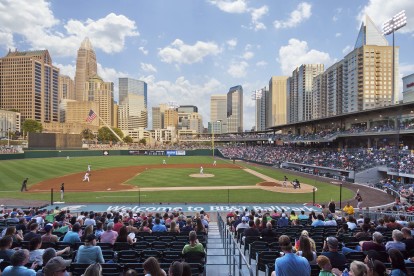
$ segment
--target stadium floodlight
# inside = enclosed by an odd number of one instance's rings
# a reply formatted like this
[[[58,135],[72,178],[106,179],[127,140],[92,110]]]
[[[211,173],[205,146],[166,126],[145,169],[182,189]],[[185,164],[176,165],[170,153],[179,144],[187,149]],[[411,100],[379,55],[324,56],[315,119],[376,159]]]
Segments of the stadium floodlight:
[[[403,10],[388,20],[383,24],[383,35],[388,35],[403,27],[407,24],[407,18],[405,12],[405,10]]]
[[[396,31],[403,27],[407,24],[407,18],[405,12],[405,10],[402,10],[402,11],[398,13],[383,24],[383,35],[387,35],[392,34],[392,97],[395,97],[395,44],[394,35],[395,31]]]

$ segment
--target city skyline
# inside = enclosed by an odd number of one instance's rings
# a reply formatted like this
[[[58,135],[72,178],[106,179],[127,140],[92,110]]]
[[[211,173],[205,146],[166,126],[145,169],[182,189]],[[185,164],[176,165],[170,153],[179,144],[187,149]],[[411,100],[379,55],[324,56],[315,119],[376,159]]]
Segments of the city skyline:
[[[203,118],[205,128],[210,118],[210,97],[214,94],[226,94],[230,87],[241,85],[244,91],[244,129],[251,129],[255,123],[254,102],[251,98],[252,91],[267,86],[271,76],[290,75],[294,69],[304,63],[323,63],[326,68],[342,58],[353,49],[363,14],[367,12],[377,26],[404,8],[408,17],[408,25],[395,34],[396,45],[400,47],[400,77],[414,72],[414,57],[409,55],[414,41],[414,24],[410,17],[414,10],[414,3],[410,1],[396,1],[374,0],[338,5],[329,1],[294,1],[280,5],[271,1],[249,2],[241,0],[235,1],[212,0],[180,2],[179,6],[163,1],[139,2],[121,1],[115,6],[109,1],[69,1],[49,2],[41,0],[21,1],[3,1],[0,11],[11,16],[0,16],[0,24],[5,27],[0,31],[0,46],[6,55],[9,48],[21,51],[48,49],[54,65],[61,69],[61,74],[66,74],[74,78],[77,50],[85,37],[89,37],[95,50],[98,64],[98,74],[105,81],[115,82],[115,98],[118,102],[118,77],[129,77],[148,82],[148,108],[173,100],[181,105],[197,105]],[[29,16],[34,9],[40,16],[33,17]],[[12,18],[21,18],[18,25]]]

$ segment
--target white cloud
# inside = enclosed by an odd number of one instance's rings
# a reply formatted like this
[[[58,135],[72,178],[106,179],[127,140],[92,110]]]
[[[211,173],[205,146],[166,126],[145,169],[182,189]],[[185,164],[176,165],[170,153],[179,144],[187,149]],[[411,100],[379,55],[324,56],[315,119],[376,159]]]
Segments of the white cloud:
[[[203,118],[203,123],[206,127],[208,121],[210,120],[210,97],[212,94],[225,93],[226,89],[217,79],[206,77],[204,80],[194,83],[182,76],[178,77],[175,81],[157,80],[154,75],[141,76],[139,79],[145,81],[148,85],[148,89],[152,96],[148,99],[149,101],[148,106],[157,106],[160,104],[174,101],[181,105],[190,104],[194,104],[199,108],[199,112]],[[177,99],[183,100],[177,102]],[[149,128],[153,128],[151,124]]]
[[[60,73],[61,75],[65,75],[69,76],[73,81],[76,73],[76,65],[72,64],[64,65],[60,64],[56,64],[54,65],[60,69]]]
[[[229,67],[227,71],[232,77],[237,78],[241,78],[246,76],[247,72],[246,72],[248,65],[248,63],[244,61],[240,61],[242,62],[233,62]]]
[[[330,57],[328,53],[323,52],[313,49],[309,50],[307,42],[293,38],[289,40],[289,45],[283,46],[279,49],[279,56],[278,60],[281,65],[283,74],[290,75],[294,69],[302,64],[318,64],[320,63],[326,66],[330,65],[333,61]]]
[[[234,0],[236,1],[230,0],[209,0],[208,2],[216,6],[221,10],[228,13],[243,13],[247,12],[248,8],[246,1],[247,0]]]
[[[157,71],[157,70],[152,64],[146,63],[141,63],[141,69],[146,72],[151,73],[156,73]]]
[[[267,62],[262,60],[262,61],[257,62],[256,65],[258,67],[265,67],[268,63]]]
[[[307,19],[312,15],[311,8],[312,8],[311,4],[310,4],[306,2],[303,2],[299,4],[295,10],[291,12],[289,19],[285,21],[280,21],[278,20],[274,21],[274,25],[276,29],[291,28],[295,27]]]
[[[267,6],[266,5],[256,9],[251,9],[251,16],[252,18],[251,23],[253,27],[252,27],[255,31],[262,30],[266,29],[266,25],[265,27],[264,23],[260,22],[260,20],[263,16],[267,14],[269,10]]]
[[[118,71],[116,69],[108,67],[103,67],[99,62],[97,65],[98,73],[98,75],[106,82],[113,82],[114,84],[114,98],[117,102],[119,98],[119,90],[118,79],[121,77],[130,77],[128,73],[124,72]]]
[[[338,16],[334,15],[332,18],[332,21],[336,22],[336,20],[337,22],[339,18],[338,17]]]
[[[4,0],[0,5],[0,24],[3,35],[7,33],[8,41],[10,45],[10,36],[17,34],[22,36],[26,42],[34,49],[48,49],[52,56],[75,56],[82,40],[87,36],[89,37],[95,47],[107,53],[120,52],[124,47],[126,37],[135,36],[139,35],[136,29],[135,22],[122,15],[117,15],[113,13],[108,14],[106,17],[95,20],[89,19],[82,21],[71,19],[65,24],[54,17],[51,7],[51,2],[44,0],[31,0],[29,6],[26,0]],[[56,30],[63,27],[65,33]]]
[[[405,10],[408,18],[410,18],[410,15],[414,14],[414,1],[410,0],[389,1],[387,0],[369,0],[368,4],[363,7],[357,17],[358,25],[364,18],[365,14],[369,15],[376,24],[381,27],[383,23],[389,19],[402,10]],[[399,30],[397,31],[403,33],[407,33],[414,32],[414,20],[407,19],[407,25]]]
[[[244,53],[243,56],[244,59],[248,60],[254,57],[254,53],[250,51],[248,51]]]
[[[352,46],[348,45],[342,50],[342,53],[346,55],[347,54],[352,50]]]
[[[259,8],[253,8],[248,6],[246,0],[206,0],[211,4],[219,8],[221,11],[229,13],[236,14],[250,13],[251,17],[250,29],[257,31],[267,29],[264,23],[259,20],[270,11],[266,5]]]
[[[8,32],[2,32],[0,29],[0,47],[1,47],[7,50],[10,49],[14,48],[13,37],[12,33]]]
[[[233,49],[237,46],[238,42],[237,38],[232,38],[234,39],[231,39],[227,41],[226,42],[228,46],[229,49]]]
[[[342,36],[342,33],[339,33],[339,32],[335,34],[335,37],[339,37]]]
[[[335,10],[335,14],[332,18],[332,22],[333,21],[335,22],[339,20],[339,16],[342,12],[342,8],[338,8]]]
[[[148,49],[147,51],[144,47],[140,47],[138,48],[140,52],[141,52],[145,55],[148,55],[149,51],[148,53]]]
[[[180,39],[176,39],[173,43],[168,46],[164,48],[159,50],[158,54],[163,62],[170,63],[181,63],[190,64],[199,62],[203,61],[204,57],[211,55],[216,55],[221,52],[221,51],[217,44],[213,42],[209,42],[197,41],[194,45],[190,45],[186,44]]]

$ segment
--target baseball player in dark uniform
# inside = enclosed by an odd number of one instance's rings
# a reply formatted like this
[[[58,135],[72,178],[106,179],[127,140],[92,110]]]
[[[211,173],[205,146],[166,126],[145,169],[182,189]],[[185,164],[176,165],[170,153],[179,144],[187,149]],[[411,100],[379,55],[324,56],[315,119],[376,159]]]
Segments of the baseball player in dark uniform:
[[[23,181],[21,189],[21,192],[23,192],[23,190],[28,191],[27,188],[28,177],[27,179],[26,177]]]

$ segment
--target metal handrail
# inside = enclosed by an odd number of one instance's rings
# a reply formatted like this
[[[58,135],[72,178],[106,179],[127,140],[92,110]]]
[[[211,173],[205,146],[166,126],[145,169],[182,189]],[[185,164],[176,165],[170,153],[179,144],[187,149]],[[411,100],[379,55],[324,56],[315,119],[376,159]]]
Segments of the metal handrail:
[[[240,246],[237,242],[233,234],[227,229],[226,225],[221,216],[220,213],[217,213],[217,218],[220,234],[222,238],[224,250],[225,250],[225,255],[227,256],[226,260],[229,266],[229,275],[236,275],[236,265],[238,269],[238,276],[244,275],[242,270],[243,266],[246,266],[250,276],[254,276],[252,267],[249,264],[242,251]]]

